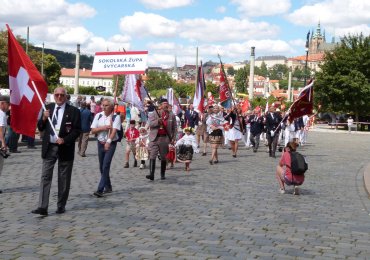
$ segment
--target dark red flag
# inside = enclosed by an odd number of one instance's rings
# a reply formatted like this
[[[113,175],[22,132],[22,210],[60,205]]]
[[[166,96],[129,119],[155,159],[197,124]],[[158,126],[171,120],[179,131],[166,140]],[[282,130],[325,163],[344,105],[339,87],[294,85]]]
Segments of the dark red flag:
[[[12,33],[8,25],[6,25],[8,30],[8,66],[9,82],[11,111],[11,127],[15,132],[29,136],[34,138],[36,127],[37,119],[41,106],[41,102],[38,98],[32,83],[34,83],[40,95],[42,101],[44,101],[46,97],[48,89],[47,85],[40,73],[27,55]]]
[[[309,115],[313,113],[313,85],[314,81],[311,81],[307,86],[303,88],[298,97],[296,101],[294,102],[289,110],[290,111],[289,115],[291,120],[293,120],[300,117],[305,115]]]

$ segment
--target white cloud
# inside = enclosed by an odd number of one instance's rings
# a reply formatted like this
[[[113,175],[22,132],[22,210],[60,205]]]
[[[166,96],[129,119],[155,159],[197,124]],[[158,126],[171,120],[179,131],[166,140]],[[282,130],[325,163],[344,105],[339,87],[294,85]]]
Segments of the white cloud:
[[[226,7],[222,6],[220,6],[216,8],[216,12],[219,13],[225,13],[226,11]]]
[[[289,43],[290,45],[304,48],[306,43],[306,40],[302,39],[297,39],[289,41]]]
[[[159,15],[150,13],[137,12],[130,16],[121,17],[120,27],[122,32],[139,37],[150,37],[169,38],[178,36],[192,42],[217,42],[238,41],[242,40],[267,38],[275,37],[279,32],[279,27],[265,22],[251,22],[245,19],[238,19],[226,17],[221,20],[199,18],[193,19],[186,19],[179,21],[171,20]]]
[[[146,7],[152,9],[167,9],[181,7],[187,6],[192,4],[193,0],[150,0],[140,0],[141,3]]]
[[[131,16],[126,16],[120,19],[120,27],[121,31],[126,33],[133,34],[139,37],[149,36],[160,37],[175,37],[178,29],[178,22],[171,20],[159,15],[151,13],[136,12]]]
[[[147,44],[148,49],[157,50],[170,50],[172,51],[177,49],[176,44],[172,42],[161,42],[155,43],[157,42],[152,42]]]
[[[238,6],[238,11],[243,15],[250,17],[268,16],[272,15],[281,14],[288,12],[291,6],[290,0],[235,0],[231,0],[231,4],[232,3]]]
[[[87,18],[92,17],[96,14],[96,10],[86,4],[80,3],[72,4],[68,3],[63,0],[48,1],[44,0],[25,1],[3,0],[1,4],[0,13],[0,22],[6,22],[13,26],[30,26],[54,20],[66,20],[64,21],[78,20],[82,18]]]
[[[370,1],[366,0],[327,0],[317,3],[304,6],[294,11],[287,16],[288,20],[294,24],[305,26],[316,26],[319,20],[325,29],[331,32],[344,31],[353,28],[355,32],[360,26],[369,32],[370,12]]]
[[[221,20],[215,20],[211,19],[209,20],[201,18],[195,19],[186,19],[181,22],[181,31],[179,34],[181,38],[202,42],[217,42],[238,41],[252,39],[258,39],[277,36],[280,29],[276,26],[265,22],[251,22],[245,19],[242,20],[229,17],[226,17]]]

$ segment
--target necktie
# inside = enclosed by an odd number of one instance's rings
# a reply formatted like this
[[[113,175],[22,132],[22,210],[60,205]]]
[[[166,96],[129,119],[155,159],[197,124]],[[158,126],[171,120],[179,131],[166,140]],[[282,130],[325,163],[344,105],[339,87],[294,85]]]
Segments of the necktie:
[[[54,127],[55,129],[56,124],[57,126],[58,118],[58,114],[61,107],[58,106],[56,110],[55,114],[52,121]],[[51,133],[52,137],[54,135],[54,131],[52,131]]]

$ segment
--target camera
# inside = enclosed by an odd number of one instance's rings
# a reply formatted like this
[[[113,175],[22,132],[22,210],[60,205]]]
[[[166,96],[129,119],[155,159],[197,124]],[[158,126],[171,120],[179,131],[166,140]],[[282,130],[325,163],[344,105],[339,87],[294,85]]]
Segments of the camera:
[[[0,154],[3,158],[7,158],[11,155],[7,153],[5,149],[0,149]]]

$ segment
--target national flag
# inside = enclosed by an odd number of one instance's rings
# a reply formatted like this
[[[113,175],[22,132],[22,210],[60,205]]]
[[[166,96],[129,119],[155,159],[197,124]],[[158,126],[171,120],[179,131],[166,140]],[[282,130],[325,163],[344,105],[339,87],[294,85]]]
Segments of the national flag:
[[[197,83],[196,85],[193,103],[194,110],[203,113],[204,109],[204,92],[206,88],[206,84],[205,84],[203,68],[201,62],[201,66],[198,69]]]
[[[231,92],[226,80],[226,76],[223,69],[222,63],[221,62],[220,69],[220,84],[219,88],[220,96],[220,101],[221,105],[225,108],[231,108],[232,104],[232,97]]]
[[[180,104],[174,93],[173,89],[168,87],[166,95],[166,99],[167,99],[169,104],[172,105],[172,111],[176,116],[180,111],[181,109]]]
[[[210,106],[214,104],[215,102],[214,98],[211,92],[208,92],[208,98],[207,105]]]
[[[245,99],[241,104],[242,113],[246,113],[249,109],[250,108],[250,104],[248,99]]]
[[[41,102],[45,101],[48,90],[47,84],[37,69],[16,39],[11,31],[10,27],[6,24],[8,32],[8,66],[9,82],[11,111],[11,127],[16,133],[23,134],[34,138],[38,116],[42,105]],[[39,93],[41,100],[39,100],[35,91]]]
[[[292,105],[289,110],[289,115],[291,120],[293,120],[300,117],[305,115],[309,115],[313,113],[313,87],[314,81],[312,81],[306,86],[305,86],[299,94],[297,99]]]
[[[137,79],[135,74],[127,74],[125,78],[125,82],[122,94],[122,101],[127,102],[125,103],[130,103],[141,111],[144,111],[143,96],[144,92],[142,94],[143,88],[141,80]]]

